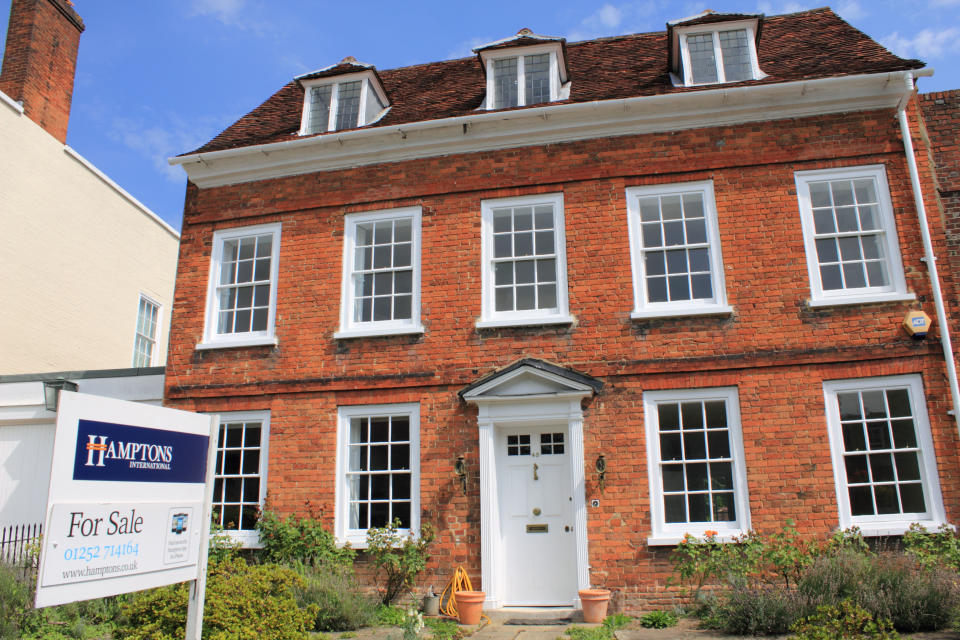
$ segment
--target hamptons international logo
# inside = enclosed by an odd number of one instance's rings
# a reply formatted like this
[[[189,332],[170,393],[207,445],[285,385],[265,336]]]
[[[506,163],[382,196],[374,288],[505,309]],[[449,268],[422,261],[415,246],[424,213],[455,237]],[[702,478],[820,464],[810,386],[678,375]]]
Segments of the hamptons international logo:
[[[88,434],[88,441],[86,445],[87,455],[85,466],[106,467],[105,460],[121,460],[129,462],[130,468],[159,469],[170,470],[173,457],[173,446],[119,441],[115,442],[103,435]]]
[[[78,422],[78,433],[73,476],[76,480],[136,481],[147,482],[204,482],[208,437],[181,432],[81,419]]]

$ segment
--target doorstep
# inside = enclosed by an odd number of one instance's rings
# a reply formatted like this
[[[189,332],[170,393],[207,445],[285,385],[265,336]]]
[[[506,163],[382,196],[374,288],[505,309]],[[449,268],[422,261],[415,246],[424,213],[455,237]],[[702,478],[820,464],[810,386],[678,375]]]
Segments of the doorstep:
[[[561,622],[565,624],[582,622],[582,610],[570,607],[505,607],[498,609],[485,609],[482,613],[489,618],[492,624],[508,626],[562,626]]]

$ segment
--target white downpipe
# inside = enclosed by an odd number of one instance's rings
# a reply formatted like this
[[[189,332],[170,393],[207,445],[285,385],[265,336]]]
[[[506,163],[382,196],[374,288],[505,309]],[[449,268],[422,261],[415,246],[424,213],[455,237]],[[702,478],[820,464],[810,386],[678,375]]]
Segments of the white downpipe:
[[[945,360],[948,380],[951,391],[953,407],[952,414],[960,432],[960,390],[953,351],[936,262],[928,225],[919,176],[915,160],[914,148],[906,112],[906,98],[898,108],[898,117],[901,129],[916,208],[919,221],[922,241],[924,246],[925,260],[930,278]],[[905,76],[907,99],[912,94],[914,87],[912,73]]]

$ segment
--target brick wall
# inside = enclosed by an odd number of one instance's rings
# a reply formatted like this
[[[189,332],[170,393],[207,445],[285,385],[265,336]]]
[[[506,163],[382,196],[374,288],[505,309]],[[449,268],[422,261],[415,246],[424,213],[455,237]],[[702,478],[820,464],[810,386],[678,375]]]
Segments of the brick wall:
[[[25,114],[65,144],[70,112],[79,40],[84,27],[80,18],[65,0],[13,0],[11,8],[3,66],[0,76],[0,90],[16,101],[22,101]]]
[[[960,290],[960,90],[924,94],[919,96],[930,152],[935,169],[935,185],[939,207],[928,214],[938,213],[945,227],[948,246],[941,268],[946,270],[946,277],[952,281],[956,290]],[[960,330],[960,311],[954,303],[949,310],[953,326]]]
[[[922,373],[949,518],[960,512],[958,444],[935,327],[926,343],[910,340],[900,326],[908,308],[933,309],[898,125],[893,110],[614,138],[394,163],[206,189],[188,188],[167,372],[167,402],[200,411],[271,410],[269,485],[273,506],[285,512],[305,512],[308,500],[333,526],[337,405],[420,402],[422,513],[442,534],[423,584],[442,585],[459,563],[479,582],[480,544],[476,410],[459,401],[455,392],[475,380],[522,357],[541,358],[603,379],[604,391],[584,404],[586,499],[601,499],[601,507],[588,509],[591,581],[623,591],[622,605],[632,610],[669,601],[667,549],[646,546],[651,530],[642,401],[644,390],[738,386],[753,526],[769,532],[793,517],[804,534],[824,535],[837,525],[836,497],[824,416],[822,380],[908,373]],[[917,301],[812,309],[805,303],[810,294],[794,177],[795,170],[884,164],[890,186],[908,289],[917,295]],[[633,301],[625,196],[626,187],[705,180],[714,181],[727,294],[733,316],[630,320]],[[480,203],[482,199],[563,191],[564,197],[571,326],[478,330],[474,325],[480,314]],[[422,335],[333,340],[339,321],[344,213],[422,205]],[[283,222],[276,329],[279,346],[195,351],[201,337],[213,230],[274,221]],[[461,495],[453,471],[454,459],[465,452],[471,477],[467,496]],[[603,493],[596,484],[593,462],[604,451],[610,469]],[[938,252],[946,251],[944,229],[934,219],[933,238]],[[924,180],[931,180],[929,158],[922,152],[918,161]]]

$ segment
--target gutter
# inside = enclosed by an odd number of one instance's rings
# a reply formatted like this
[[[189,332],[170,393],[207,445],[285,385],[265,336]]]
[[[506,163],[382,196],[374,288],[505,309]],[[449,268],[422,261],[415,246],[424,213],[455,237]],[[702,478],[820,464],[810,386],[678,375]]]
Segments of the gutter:
[[[718,97],[724,101],[744,95],[775,95],[797,91],[805,95],[809,89],[830,91],[834,88],[843,89],[856,82],[886,77],[887,83],[914,77],[911,71],[897,71],[884,74],[863,74],[779,83],[686,92],[525,108],[507,111],[484,112],[447,118],[356,130],[242,147],[216,151],[193,153],[167,159],[172,166],[193,163],[205,164],[221,159],[262,154],[339,142],[358,141],[371,137],[385,137],[395,133],[404,139],[411,133],[460,126],[466,131],[471,124],[526,119],[548,119],[552,116],[588,114],[600,108],[620,108],[624,111],[636,110],[648,112],[660,110],[668,113],[677,106],[705,102]]]
[[[914,77],[929,76],[933,73],[932,69],[925,69],[915,73],[909,71],[904,78],[905,86],[905,95],[898,106],[897,115],[901,129],[904,146],[924,250],[924,261],[928,270],[941,336],[941,342],[952,399],[953,409],[949,412],[954,418],[958,431],[960,431],[960,389],[952,344],[942,291],[940,287],[938,272],[926,214],[920,179],[915,159],[915,153],[905,106],[914,92]]]

